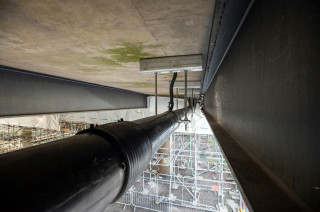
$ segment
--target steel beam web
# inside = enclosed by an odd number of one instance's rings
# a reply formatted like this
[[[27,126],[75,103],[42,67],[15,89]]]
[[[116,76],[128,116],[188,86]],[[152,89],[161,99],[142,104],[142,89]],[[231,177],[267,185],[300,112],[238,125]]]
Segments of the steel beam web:
[[[0,66],[0,117],[37,114],[42,114],[87,111],[112,110],[119,109],[142,108],[147,108],[147,95],[131,91],[110,87],[53,76],[2,66]]]

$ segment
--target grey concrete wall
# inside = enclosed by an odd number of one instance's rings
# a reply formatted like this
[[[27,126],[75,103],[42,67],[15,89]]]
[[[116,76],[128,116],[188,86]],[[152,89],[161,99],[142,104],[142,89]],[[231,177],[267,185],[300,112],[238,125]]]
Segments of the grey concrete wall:
[[[257,0],[254,4],[215,77],[210,86],[205,96],[205,109],[218,123],[222,127],[253,154],[309,205],[314,210],[320,209],[320,120],[319,112],[320,108],[319,94],[320,88],[320,79],[319,74],[320,70],[320,10],[319,1],[287,0],[277,1]]]

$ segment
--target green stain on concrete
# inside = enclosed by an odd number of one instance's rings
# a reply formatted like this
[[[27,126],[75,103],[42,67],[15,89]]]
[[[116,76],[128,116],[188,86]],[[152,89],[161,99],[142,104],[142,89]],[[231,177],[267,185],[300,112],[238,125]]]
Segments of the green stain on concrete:
[[[146,45],[142,43],[144,42],[135,42],[137,43],[129,42],[123,42],[119,44],[116,46],[121,46],[116,48],[103,50],[102,53],[106,54],[108,55],[104,56],[91,57],[91,64],[96,64],[104,66],[115,67],[121,67],[122,63],[137,62],[138,62],[143,58],[158,57],[159,55],[154,54],[146,52],[144,51],[147,49],[153,49],[163,46],[161,45]]]
[[[160,47],[162,45],[145,45],[141,42],[135,43],[124,42],[119,45],[120,47],[112,49],[105,50],[102,52],[109,54],[113,60],[119,63],[121,63],[138,62],[140,59],[145,58],[157,57],[158,55],[150,53],[143,51],[146,49],[152,49]]]
[[[94,58],[99,64],[103,65],[112,66],[117,66],[115,67],[123,66],[121,64],[116,61],[115,60],[104,57],[94,57]]]
[[[143,43],[140,44],[142,44],[144,48],[151,49],[160,48],[158,47],[163,47],[163,45],[157,44],[143,45]]]

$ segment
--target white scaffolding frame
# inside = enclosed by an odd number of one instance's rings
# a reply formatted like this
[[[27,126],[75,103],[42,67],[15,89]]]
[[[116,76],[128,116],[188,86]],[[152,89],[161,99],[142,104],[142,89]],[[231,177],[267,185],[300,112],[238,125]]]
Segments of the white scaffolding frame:
[[[28,146],[32,146],[53,141],[67,137],[73,136],[79,131],[83,129],[87,129],[90,125],[88,123],[76,122],[69,122],[60,120],[60,126],[61,130],[59,131],[41,128],[29,127],[20,126],[12,125],[0,124],[0,154],[20,149]],[[26,134],[22,131],[27,131],[30,132]]]
[[[233,179],[230,171],[225,161],[222,153],[213,135],[209,135],[178,133],[174,133],[170,139],[170,148],[161,148],[161,150],[167,150],[155,153],[147,168],[143,173],[141,177],[117,203],[123,204],[126,207],[130,206],[136,209],[140,208],[152,211],[166,211],[171,212],[175,209],[186,211],[226,211],[229,209],[224,205],[231,201],[240,208],[241,196]],[[157,172],[159,166],[170,166],[170,171],[166,174]],[[160,162],[165,158],[169,158],[169,164],[164,164]]]

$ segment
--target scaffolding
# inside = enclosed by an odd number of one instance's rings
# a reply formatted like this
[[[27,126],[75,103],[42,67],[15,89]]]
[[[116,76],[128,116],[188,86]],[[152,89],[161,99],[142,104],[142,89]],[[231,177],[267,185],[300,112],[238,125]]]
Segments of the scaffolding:
[[[71,122],[65,121],[60,119],[59,123],[60,125],[60,131],[41,128],[32,127],[28,127],[13,125],[0,124],[0,154],[12,151],[31,146],[33,146],[68,137],[75,135],[78,131],[89,128],[89,123],[77,122]]]
[[[152,159],[140,178],[117,203],[124,205],[124,208],[133,206],[134,210],[139,209],[154,211],[166,211],[170,212],[175,211],[237,211],[241,206],[242,201],[240,193],[221,151],[213,135],[174,133],[170,139],[170,146],[162,147],[157,153],[153,155]],[[163,167],[167,168],[167,174],[165,170]]]

